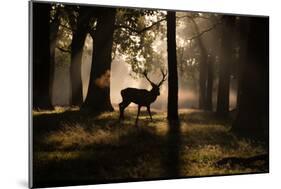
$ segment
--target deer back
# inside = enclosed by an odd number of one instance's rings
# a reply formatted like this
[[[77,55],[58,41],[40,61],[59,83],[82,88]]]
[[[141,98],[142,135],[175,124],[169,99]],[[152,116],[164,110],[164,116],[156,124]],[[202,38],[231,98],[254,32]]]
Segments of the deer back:
[[[124,101],[132,102],[139,105],[147,106],[149,105],[156,100],[157,96],[158,95],[153,94],[152,92],[145,89],[130,88],[126,88],[121,91],[121,95]]]

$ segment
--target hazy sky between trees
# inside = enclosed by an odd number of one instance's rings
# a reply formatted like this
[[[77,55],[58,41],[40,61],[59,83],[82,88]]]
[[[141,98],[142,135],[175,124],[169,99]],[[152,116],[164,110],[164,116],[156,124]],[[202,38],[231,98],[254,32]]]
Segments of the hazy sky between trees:
[[[135,76],[130,65],[126,63],[126,58],[124,55],[117,53],[114,58],[111,65],[110,84],[110,95],[111,101],[114,107],[121,102],[121,98],[120,91],[126,87],[130,87],[150,89],[150,84],[143,78]],[[69,73],[70,62],[60,67],[56,68],[55,72],[54,87],[52,98],[52,102],[54,105],[61,106],[69,105],[69,100],[71,93]],[[188,85],[181,84],[181,81],[185,79],[180,73],[179,76],[179,99],[178,103],[180,108],[198,108],[199,92],[199,88],[197,85],[197,81],[189,81],[196,83]],[[91,36],[88,34],[85,41],[82,62],[81,74],[83,87],[83,98],[86,98],[88,88],[92,57],[92,44],[93,42]],[[177,47],[184,47],[188,45],[189,41],[184,39],[191,38],[195,35],[194,33],[192,24],[183,19],[178,19],[182,22],[178,21],[176,30],[177,34]],[[159,37],[157,37],[152,44],[154,51],[162,55],[161,64],[166,67],[167,63],[167,42]],[[161,87],[161,95],[158,97],[156,102],[150,106],[153,108],[165,111],[167,107],[167,82],[165,82]],[[230,94],[229,98],[230,102],[230,110],[236,108],[237,84],[236,78],[231,77],[230,86]],[[213,46],[218,46],[218,42],[214,40],[216,33],[211,30],[205,33],[202,37],[207,48]],[[198,19],[199,27],[202,31],[212,26],[212,23],[208,23],[208,21]],[[218,81],[216,77],[214,81],[213,99],[214,109],[217,102],[217,89]],[[153,81],[158,82],[160,72],[159,70],[155,70],[149,74]],[[145,16],[148,21],[155,20],[154,17]],[[182,12],[181,13],[177,13],[177,15],[183,15],[187,13]],[[165,27],[165,22],[163,22],[162,27]],[[56,59],[57,63],[62,60]],[[58,49],[57,52],[61,53]]]

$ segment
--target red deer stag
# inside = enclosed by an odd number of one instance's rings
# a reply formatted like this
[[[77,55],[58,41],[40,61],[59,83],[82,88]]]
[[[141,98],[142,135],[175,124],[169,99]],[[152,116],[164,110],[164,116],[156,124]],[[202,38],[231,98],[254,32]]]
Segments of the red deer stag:
[[[145,89],[129,88],[128,88],[121,90],[122,101],[119,105],[120,116],[119,119],[124,119],[124,111],[127,106],[132,102],[138,105],[138,111],[136,120],[136,124],[137,124],[140,111],[141,107],[143,106],[147,107],[147,110],[149,114],[151,120],[152,120],[152,116],[150,110],[150,104],[153,103],[160,94],[160,87],[166,79],[167,73],[167,71],[165,74],[163,70],[161,70],[162,76],[163,77],[161,81],[160,81],[158,85],[152,82],[148,77],[146,72],[143,73],[144,76],[151,85],[152,89],[149,91]]]

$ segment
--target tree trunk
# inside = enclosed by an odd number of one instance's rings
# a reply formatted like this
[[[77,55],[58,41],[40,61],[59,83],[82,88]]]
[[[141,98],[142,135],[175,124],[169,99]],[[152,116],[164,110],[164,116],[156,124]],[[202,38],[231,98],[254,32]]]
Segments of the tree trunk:
[[[50,25],[50,97],[52,102],[53,90],[54,81],[55,69],[55,53],[57,41],[57,35],[59,28],[60,22],[59,20],[60,8],[57,8],[56,12],[54,16],[54,18],[51,24]]]
[[[235,21],[235,17],[233,16],[225,16],[223,19],[222,33],[221,56],[219,68],[219,82],[218,89],[217,110],[217,114],[220,116],[224,116],[228,115],[229,109],[229,101],[230,79],[230,68],[231,64],[233,61],[233,39],[232,41],[233,35],[233,28]]]
[[[206,109],[206,92],[207,82],[208,66],[207,64],[208,54],[205,47],[201,37],[200,38],[199,36],[197,40],[200,51],[199,66],[199,108],[202,109]],[[191,21],[193,24],[194,29],[196,33],[196,35],[199,35],[200,32],[197,24],[194,19],[191,18]]]
[[[32,38],[33,43],[32,47],[33,53],[33,109],[52,109],[50,94],[50,27],[49,23],[50,19],[50,13],[51,5],[44,3],[33,3],[33,40]]]
[[[94,35],[93,44],[92,64],[89,84],[88,93],[82,108],[92,111],[97,113],[107,111],[113,111],[113,108],[111,104],[110,97],[110,78],[112,55],[112,51],[114,28],[116,12],[116,9],[107,8],[103,8],[103,10],[97,18],[97,23],[96,30]]]
[[[212,93],[213,95],[213,83],[214,67],[214,60],[211,54],[209,58],[208,56],[208,61],[207,68],[208,72],[207,77],[207,83],[206,100],[206,105],[205,109],[211,111],[213,110],[212,97],[213,97]]]
[[[238,32],[237,30],[238,35],[239,45],[239,57],[237,67],[237,92],[236,105],[236,109],[239,109],[239,106],[242,92],[241,89],[241,85],[240,85],[244,69],[243,66],[246,64],[247,60],[247,48],[248,44],[249,26],[249,18],[247,17],[242,17],[244,18],[240,18],[239,23]]]
[[[208,74],[207,66],[208,68],[207,61],[207,54],[201,38],[199,36],[198,41],[198,42],[200,49],[201,53],[199,63],[199,108],[202,109],[206,109],[206,92],[207,72]]]
[[[81,69],[82,59],[83,49],[87,33],[88,33],[88,26],[90,18],[91,17],[89,8],[81,7],[79,10],[79,15],[77,19],[77,25],[76,30],[73,31],[73,37],[71,45],[71,64],[70,71],[71,77],[72,95],[71,100],[72,98],[72,105],[79,106],[83,103],[83,95],[82,84]]]
[[[240,98],[238,108],[237,116],[235,121],[233,125],[233,130],[239,131],[245,133],[249,133],[253,135],[260,133],[268,134],[269,114],[269,22],[268,18],[255,18],[251,17],[250,20],[250,25],[248,37],[247,60],[244,64],[240,82]]]
[[[168,114],[167,116],[168,120],[178,120],[178,84],[177,65],[176,44],[176,19],[175,15],[176,13],[171,11],[167,11],[167,41],[168,61]]]

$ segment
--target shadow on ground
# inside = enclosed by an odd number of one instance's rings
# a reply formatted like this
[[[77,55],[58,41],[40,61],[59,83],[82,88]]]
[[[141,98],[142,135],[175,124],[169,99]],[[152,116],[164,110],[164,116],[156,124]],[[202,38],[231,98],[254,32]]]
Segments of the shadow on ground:
[[[83,113],[76,110],[57,113],[51,112],[42,114],[34,113],[33,124],[34,153],[33,158],[34,180],[35,186],[54,186],[98,183],[172,178],[217,175],[264,172],[268,172],[268,162],[251,168],[238,164],[234,166],[227,164],[218,167],[214,163],[226,157],[248,157],[265,153],[268,151],[266,141],[250,140],[238,137],[230,132],[231,120],[221,120],[211,113],[194,110],[180,110],[180,122],[166,122],[166,113],[153,111],[153,121],[151,122],[145,111],[141,113],[138,126],[135,126],[136,109],[132,109],[126,112],[125,120],[119,123],[118,112],[108,112],[98,115]]]

